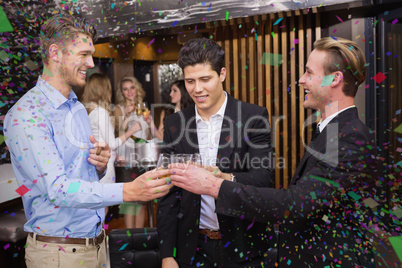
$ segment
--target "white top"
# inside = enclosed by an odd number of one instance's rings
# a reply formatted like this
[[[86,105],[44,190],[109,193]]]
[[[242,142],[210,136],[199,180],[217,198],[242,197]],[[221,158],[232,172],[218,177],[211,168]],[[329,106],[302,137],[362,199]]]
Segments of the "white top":
[[[196,119],[197,133],[199,149],[202,159],[203,165],[215,166],[216,164],[220,138],[221,134],[222,124],[227,104],[227,94],[225,91],[225,100],[219,111],[214,115],[210,116],[209,121],[204,121],[198,113],[197,109],[195,106]],[[205,195],[201,195],[201,202],[200,229],[219,230],[219,224],[217,216],[215,212],[215,200],[213,197]]]
[[[340,113],[348,109],[356,107],[355,105],[352,105],[337,112],[328,117],[327,117],[323,122],[321,118],[320,122],[317,125],[320,132],[321,133],[331,120],[335,117]]]
[[[136,144],[130,137],[124,144],[117,149],[117,154],[120,160],[124,160],[126,165],[130,167],[137,166],[142,160],[136,151]],[[147,122],[144,120],[143,116],[138,117],[135,112],[134,112],[129,115],[129,121],[127,125],[130,128],[134,123],[138,121],[141,126],[141,130],[137,131],[132,135],[138,138],[147,139],[147,135],[149,126]],[[125,110],[123,105],[119,104],[118,106],[121,110],[123,114],[122,123],[126,118]]]
[[[105,176],[99,181],[102,183],[115,183],[115,174],[114,163],[116,158],[116,154],[115,150],[122,145],[122,141],[118,137],[116,138],[114,134],[114,129],[112,124],[110,118],[109,114],[106,109],[98,106],[98,107],[91,111],[89,114],[90,128],[91,126],[92,133],[96,140],[100,142],[104,142],[108,143],[111,149],[111,156],[108,162],[107,169]]]

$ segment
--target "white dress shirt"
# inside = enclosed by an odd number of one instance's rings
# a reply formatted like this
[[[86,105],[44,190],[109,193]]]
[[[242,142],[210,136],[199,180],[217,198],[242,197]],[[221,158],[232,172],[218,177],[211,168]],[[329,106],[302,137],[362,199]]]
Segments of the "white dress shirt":
[[[225,100],[219,111],[214,115],[210,116],[209,121],[204,120],[199,114],[195,106],[196,119],[197,133],[199,149],[202,159],[203,165],[215,166],[217,158],[223,120],[227,103],[227,93],[225,92]],[[219,224],[217,216],[215,212],[215,200],[213,197],[205,195],[201,195],[201,202],[200,229],[219,230]]]
[[[340,113],[348,109],[356,107],[355,105],[352,105],[337,112],[328,117],[327,117],[323,122],[321,118],[320,122],[317,125],[318,128],[320,132],[321,133],[331,120],[335,117]]]

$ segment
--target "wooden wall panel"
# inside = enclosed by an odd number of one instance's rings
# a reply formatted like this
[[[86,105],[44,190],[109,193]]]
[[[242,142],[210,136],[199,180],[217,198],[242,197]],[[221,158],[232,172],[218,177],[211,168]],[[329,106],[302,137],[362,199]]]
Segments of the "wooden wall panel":
[[[247,102],[264,106],[268,109],[272,143],[275,160],[273,164],[275,168],[275,184],[276,188],[287,187],[305,150],[305,146],[311,138],[311,127],[305,127],[305,122],[308,118],[311,122],[311,110],[305,110],[303,106],[304,98],[304,92],[303,87],[298,85],[299,78],[303,75],[307,58],[311,51],[314,40],[321,37],[320,18],[316,9],[305,10],[241,18],[215,23],[212,31],[216,40],[225,50],[225,64],[228,71],[224,89],[236,98]],[[282,56],[282,62],[278,62],[276,55]]]

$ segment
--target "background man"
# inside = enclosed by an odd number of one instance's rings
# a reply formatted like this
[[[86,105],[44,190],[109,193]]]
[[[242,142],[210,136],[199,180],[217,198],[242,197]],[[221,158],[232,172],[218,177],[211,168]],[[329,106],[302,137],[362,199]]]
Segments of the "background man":
[[[230,181],[263,187],[273,186],[273,178],[270,166],[270,133],[267,109],[236,100],[225,92],[222,84],[225,80],[226,70],[223,66],[224,60],[224,50],[215,42],[208,39],[193,39],[183,46],[179,54],[178,64],[183,70],[186,89],[195,103],[180,112],[168,117],[165,122],[164,141],[167,147],[162,151],[166,153],[200,153],[205,166],[214,166],[215,173]],[[204,267],[238,267],[260,265],[264,253],[275,244],[266,232],[267,225],[263,223],[255,223],[251,220],[242,220],[215,214],[215,200],[208,196],[202,196],[174,187],[158,204],[158,233],[163,267],[195,267],[200,265]],[[252,161],[257,164],[252,166]]]
[[[146,201],[160,197],[170,189],[163,180],[148,180],[167,174],[167,171],[149,172],[130,183],[120,184],[100,184],[98,174],[104,174],[110,154],[110,147],[105,143],[98,143],[91,134],[88,116],[84,107],[72,90],[73,86],[81,87],[85,85],[86,71],[94,66],[92,56],[94,49],[93,40],[96,36],[96,30],[84,20],[67,16],[57,15],[43,24],[42,29],[41,43],[43,51],[44,69],[35,87],[30,90],[10,109],[5,118],[4,131],[11,155],[14,172],[22,191],[26,191],[22,198],[27,220],[24,229],[29,232],[25,258],[28,267],[102,267],[106,264],[105,237],[101,227],[105,217],[104,207],[118,204],[124,201]],[[100,147],[104,147],[99,154],[95,154]]]
[[[171,170],[173,184],[196,194],[208,194],[216,199],[216,212],[220,214],[263,222],[270,224],[281,223],[278,245],[279,267],[374,267],[374,259],[363,225],[373,219],[361,212],[366,206],[363,200],[373,198],[371,188],[374,184],[377,165],[375,160],[374,141],[369,129],[359,120],[354,100],[358,87],[366,78],[364,53],[354,42],[344,39],[324,38],[314,43],[314,51],[310,54],[306,67],[306,72],[299,81],[306,90],[304,107],[319,110],[322,116],[317,135],[311,141],[309,150],[304,155],[292,179],[288,189],[259,188],[235,183],[229,183],[198,167],[183,169],[175,168]]]

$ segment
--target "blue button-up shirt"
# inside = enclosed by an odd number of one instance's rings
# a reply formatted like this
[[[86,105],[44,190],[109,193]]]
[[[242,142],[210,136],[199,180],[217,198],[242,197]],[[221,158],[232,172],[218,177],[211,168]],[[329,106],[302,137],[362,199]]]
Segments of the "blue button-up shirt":
[[[123,201],[123,183],[101,184],[95,166],[88,162],[89,150],[93,147],[89,139],[91,132],[88,116],[85,108],[77,99],[75,94],[72,90],[68,99],[39,76],[38,84],[25,94],[10,110],[5,117],[4,128],[6,143],[9,147],[14,171],[19,187],[18,191],[22,196],[27,222],[24,227],[25,231],[51,236],[66,237],[94,237],[100,233],[105,216],[104,207],[118,204]]]

